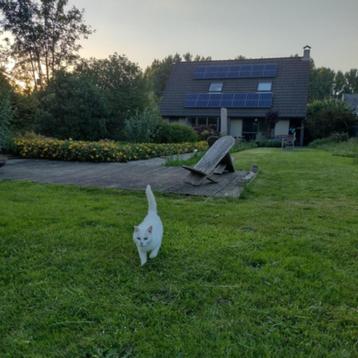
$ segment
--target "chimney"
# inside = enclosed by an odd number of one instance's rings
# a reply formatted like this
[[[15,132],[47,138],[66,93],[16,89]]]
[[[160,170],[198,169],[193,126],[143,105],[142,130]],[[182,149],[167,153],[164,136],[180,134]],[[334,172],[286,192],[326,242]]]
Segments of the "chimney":
[[[307,45],[302,49],[304,49],[303,54],[303,60],[305,61],[309,61],[310,59],[310,54],[311,46]]]

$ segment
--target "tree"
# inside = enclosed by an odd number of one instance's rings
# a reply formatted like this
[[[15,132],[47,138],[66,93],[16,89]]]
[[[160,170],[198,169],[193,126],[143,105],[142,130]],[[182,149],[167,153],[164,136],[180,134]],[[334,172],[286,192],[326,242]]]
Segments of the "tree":
[[[149,110],[147,109],[142,112],[137,111],[127,119],[126,118],[125,123],[124,130],[126,139],[131,142],[148,143],[152,141],[155,136],[158,127],[162,120],[161,119],[160,114],[155,111]]]
[[[198,55],[195,56],[189,53],[187,53],[182,56],[178,53],[168,56],[161,60],[155,59],[149,67],[145,71],[145,77],[149,83],[155,96],[158,101],[163,93],[168,79],[171,71],[172,65],[184,61],[188,62],[195,61],[206,61],[211,60],[211,57],[205,57]]]
[[[310,75],[309,98],[310,102],[314,100],[323,100],[329,98],[333,96],[335,72],[329,68],[322,67],[318,68],[312,67]]]
[[[358,93],[358,69],[351,69],[351,70],[345,73],[346,89],[346,93]]]
[[[150,106],[150,99],[148,93],[147,83],[139,66],[128,60],[127,56],[121,56],[116,53],[105,59],[98,60],[96,59],[84,60],[75,68],[75,73],[88,77],[101,91],[105,99],[108,112],[108,116],[107,127],[112,139],[119,139],[121,136],[120,132],[123,130],[124,122],[126,118],[137,111],[142,112],[145,108]]]
[[[356,118],[343,102],[338,100],[328,99],[329,100],[318,101],[314,101],[308,105],[307,116],[307,128],[310,139],[323,138],[330,136],[333,132],[342,132],[349,133],[356,120]]]
[[[102,92],[90,78],[80,74],[71,74],[60,71],[51,79],[46,89],[40,94],[39,107],[37,114],[37,128],[40,133],[49,136],[65,139],[71,138],[79,140],[98,140],[108,137],[107,120],[108,112],[106,106],[105,99]]]
[[[338,71],[335,75],[334,84],[334,88],[333,92],[335,97],[337,98],[341,98],[342,96],[342,94],[347,92],[346,79],[344,74],[342,71]]]
[[[0,151],[6,147],[8,143],[10,132],[10,127],[13,116],[13,112],[11,106],[11,98],[12,90],[10,86],[8,81],[2,72],[0,70]]]
[[[0,10],[3,14],[3,18],[0,22],[1,29],[7,33],[11,34],[12,40],[7,39],[9,46],[9,53],[15,61],[14,74],[27,82],[31,77],[34,87],[42,87],[48,82],[55,72],[72,64],[78,59],[78,52],[81,47],[78,42],[82,38],[87,38],[92,32],[91,28],[83,23],[83,12],[75,7],[68,10],[66,8],[68,0],[0,0]]]

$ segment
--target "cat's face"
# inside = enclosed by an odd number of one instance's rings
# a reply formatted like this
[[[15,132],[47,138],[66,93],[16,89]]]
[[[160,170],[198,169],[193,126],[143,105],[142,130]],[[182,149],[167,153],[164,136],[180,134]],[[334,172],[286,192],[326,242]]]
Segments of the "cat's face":
[[[139,246],[144,248],[150,244],[152,240],[152,226],[150,226],[146,229],[144,230],[137,226],[134,227],[133,238],[134,242]]]

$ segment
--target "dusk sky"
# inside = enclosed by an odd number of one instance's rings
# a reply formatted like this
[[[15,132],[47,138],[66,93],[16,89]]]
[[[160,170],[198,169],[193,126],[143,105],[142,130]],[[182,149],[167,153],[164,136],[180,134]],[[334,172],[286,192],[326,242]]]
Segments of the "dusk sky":
[[[154,58],[162,58],[170,54],[189,52],[218,59],[226,59],[242,55],[249,57],[283,57],[302,52],[302,47],[307,44],[312,45],[312,55],[317,66],[326,66],[338,70],[347,70],[351,68],[358,68],[358,0],[255,0],[100,0],[70,0],[70,4],[85,9],[85,20],[97,31],[87,41],[83,41],[81,56],[103,58],[114,52],[127,55],[129,59],[137,63],[143,68],[150,64]]]

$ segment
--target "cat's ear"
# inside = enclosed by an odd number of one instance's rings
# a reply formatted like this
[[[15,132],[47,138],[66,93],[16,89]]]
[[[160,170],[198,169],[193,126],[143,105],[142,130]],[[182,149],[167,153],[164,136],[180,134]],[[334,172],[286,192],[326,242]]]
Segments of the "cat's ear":
[[[152,225],[150,226],[149,227],[147,230],[151,235],[153,227]]]
[[[139,227],[138,226],[134,226],[134,230],[136,233],[139,229]]]

